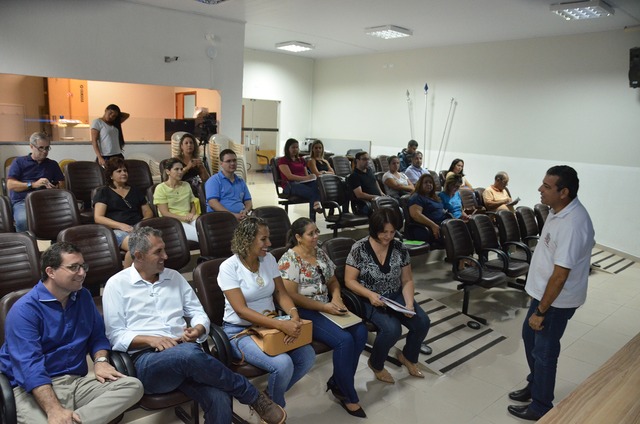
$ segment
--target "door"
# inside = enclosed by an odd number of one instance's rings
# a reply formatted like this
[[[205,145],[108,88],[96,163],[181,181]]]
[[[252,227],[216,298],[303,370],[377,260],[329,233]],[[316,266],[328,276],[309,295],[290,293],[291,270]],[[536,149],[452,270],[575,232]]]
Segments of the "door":
[[[277,157],[276,149],[279,129],[279,101],[251,99],[243,99],[243,122],[242,135],[246,161],[250,166],[249,170],[256,171],[262,171],[265,167],[264,163],[260,165],[256,152],[260,150],[273,151]]]

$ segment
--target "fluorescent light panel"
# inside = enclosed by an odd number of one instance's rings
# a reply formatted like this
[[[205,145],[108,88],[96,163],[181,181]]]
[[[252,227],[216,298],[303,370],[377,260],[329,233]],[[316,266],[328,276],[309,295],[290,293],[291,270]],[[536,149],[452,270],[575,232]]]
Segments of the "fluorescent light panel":
[[[289,41],[287,42],[278,43],[274,46],[278,49],[284,50],[297,53],[312,50],[315,48],[312,44],[307,43],[298,41]]]
[[[566,20],[578,20],[591,19],[614,15],[614,9],[602,0],[589,0],[587,1],[573,2],[556,4],[550,5],[550,10]]]
[[[391,39],[396,38],[407,37],[412,35],[412,30],[404,28],[393,25],[383,25],[385,26],[380,26],[368,28],[365,29],[365,33],[368,35],[385,39]]]

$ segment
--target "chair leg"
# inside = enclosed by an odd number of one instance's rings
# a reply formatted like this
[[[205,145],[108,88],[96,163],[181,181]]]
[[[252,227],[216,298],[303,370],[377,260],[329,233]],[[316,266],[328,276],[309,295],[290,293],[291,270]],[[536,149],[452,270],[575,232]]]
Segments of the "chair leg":
[[[199,424],[200,420],[199,413],[199,405],[195,400],[191,402],[190,414],[185,411],[182,406],[175,407],[175,414],[183,423],[188,424]]]
[[[480,323],[487,326],[487,320],[483,318],[468,314],[468,310],[471,286],[465,285],[463,289],[463,302],[462,313],[475,320],[476,321],[468,321],[467,326],[476,330],[480,328]]]

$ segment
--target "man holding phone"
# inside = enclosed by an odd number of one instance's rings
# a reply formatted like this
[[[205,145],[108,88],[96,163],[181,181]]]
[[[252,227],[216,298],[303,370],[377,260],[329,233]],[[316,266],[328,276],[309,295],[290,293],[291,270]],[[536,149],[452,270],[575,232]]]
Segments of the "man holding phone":
[[[19,157],[11,164],[7,178],[7,188],[10,194],[16,229],[19,233],[27,230],[25,199],[29,192],[36,190],[64,188],[64,176],[57,162],[47,157],[51,148],[48,134],[36,132],[30,136],[29,142],[31,153],[25,156]]]

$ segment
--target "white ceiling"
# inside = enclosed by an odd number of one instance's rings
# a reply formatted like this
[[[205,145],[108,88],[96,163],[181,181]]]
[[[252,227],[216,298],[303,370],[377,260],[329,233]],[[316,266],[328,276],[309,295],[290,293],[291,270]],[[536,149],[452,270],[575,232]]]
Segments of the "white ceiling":
[[[640,0],[607,0],[615,9],[615,16],[585,21],[566,21],[549,11],[549,5],[562,0],[229,0],[213,5],[204,4],[194,0],[124,0],[135,3],[199,14],[232,21],[245,22],[245,48],[276,52],[275,43],[287,41],[303,41],[315,45],[315,50],[297,55],[316,59],[442,46],[565,35],[614,30],[622,30],[626,27],[640,27]],[[364,28],[392,24],[413,30],[413,36],[400,39],[384,40],[365,35]]]

